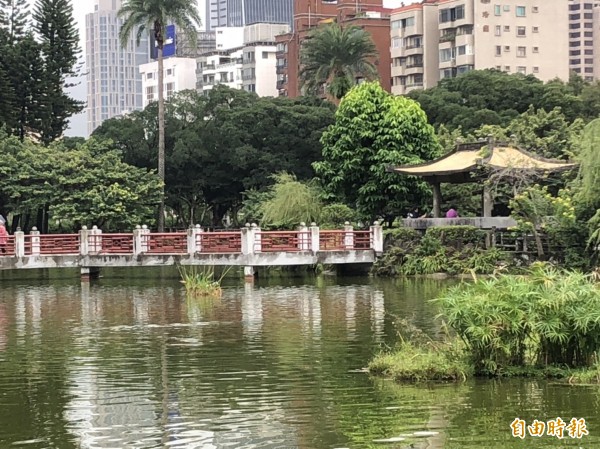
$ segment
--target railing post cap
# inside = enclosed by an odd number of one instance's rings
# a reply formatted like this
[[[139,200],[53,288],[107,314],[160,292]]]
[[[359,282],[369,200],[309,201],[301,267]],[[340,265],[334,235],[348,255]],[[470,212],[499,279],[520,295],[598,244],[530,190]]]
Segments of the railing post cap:
[[[306,227],[306,223],[304,222],[300,222],[300,226],[304,227],[305,225]]]
[[[375,226],[379,226],[380,222],[379,224],[379,221],[375,220],[377,221],[374,221],[373,225]]]
[[[147,229],[148,229],[147,225],[142,225],[142,229],[146,230]]]
[[[140,228],[141,230],[141,226],[140,225],[136,225],[135,229],[139,230]]]
[[[195,227],[197,229],[201,229],[201,226],[198,224],[196,224]]]
[[[87,230],[87,226],[85,225],[84,225],[80,228],[83,230]]]
[[[349,226],[350,224],[350,222],[349,221],[345,221],[344,224],[345,226]]]
[[[252,228],[256,228],[257,226],[257,224],[256,223],[252,223],[251,226]]]
[[[311,226],[315,227],[316,226],[317,226],[316,222],[311,222]]]
[[[35,226],[33,226],[31,230],[34,231],[38,231],[37,227]]]
[[[98,226],[97,225],[93,225],[92,228],[93,230],[97,230],[98,228]]]
[[[250,223],[245,223],[245,227],[249,228],[250,227]]]

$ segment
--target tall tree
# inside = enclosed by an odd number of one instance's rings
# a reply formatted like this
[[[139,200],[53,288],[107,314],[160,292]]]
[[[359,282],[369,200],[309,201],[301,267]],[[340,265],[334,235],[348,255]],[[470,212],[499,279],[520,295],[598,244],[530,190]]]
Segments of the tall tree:
[[[323,85],[327,94],[339,101],[356,83],[359,77],[371,80],[377,78],[377,71],[372,60],[377,55],[377,51],[369,33],[356,26],[342,26],[336,23],[316,28],[310,33],[310,38],[303,45],[301,55],[301,62],[303,67],[301,71],[301,81],[308,94],[319,94]]]
[[[75,77],[78,71],[77,65],[79,52],[79,36],[76,23],[73,16],[73,8],[70,0],[37,0],[34,9],[34,26],[38,40],[41,44],[44,63],[44,94],[40,99],[40,108],[42,112],[39,132],[41,140],[47,144],[61,137],[68,124],[69,118],[83,109],[83,103],[71,98],[64,90],[71,86],[67,85],[68,78]]]
[[[28,3],[16,0],[0,0],[0,26],[5,28],[8,34],[9,41],[14,42],[25,34],[28,27],[28,19],[29,13],[27,4]]]
[[[197,41],[197,35],[196,26],[201,26],[201,20],[199,14],[196,0],[126,0],[117,14],[124,21],[120,33],[121,46],[126,47],[129,43],[131,35],[135,33],[136,41],[138,45],[144,32],[149,31],[153,33],[158,52],[158,115],[159,127],[158,150],[158,174],[163,183],[165,179],[165,145],[164,72],[163,53],[167,24],[174,24],[177,28],[179,33],[183,33],[190,42],[195,45]],[[158,232],[164,231],[164,214],[165,204],[163,191],[160,203],[158,221]]]
[[[428,124],[426,115],[416,102],[405,97],[392,95],[385,92],[378,82],[368,82],[355,87],[343,98],[335,116],[335,123],[324,132],[321,139],[323,146],[323,161],[313,163],[314,168],[321,180],[329,199],[340,200],[357,209],[366,218],[370,220],[383,215],[390,221],[402,211],[422,204],[430,191],[428,185],[417,178],[388,172],[385,166],[421,163],[438,155],[440,149],[432,126]]]

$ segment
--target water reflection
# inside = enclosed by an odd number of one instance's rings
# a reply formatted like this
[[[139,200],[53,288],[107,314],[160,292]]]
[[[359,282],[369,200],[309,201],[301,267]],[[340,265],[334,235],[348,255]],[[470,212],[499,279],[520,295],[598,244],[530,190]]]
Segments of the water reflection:
[[[104,280],[97,284],[76,286],[6,286],[0,292],[0,356],[0,448],[15,444],[35,448],[275,448],[383,447],[375,440],[388,438],[405,439],[387,447],[472,448],[504,448],[512,444],[507,426],[515,416],[549,419],[566,413],[591,419],[597,417],[597,390],[572,389],[540,382],[481,382],[433,387],[395,384],[370,377],[359,371],[380,344],[394,343],[393,316],[413,316],[435,334],[434,311],[424,299],[435,293],[436,285],[410,282],[351,285],[300,284],[284,287],[253,285],[225,288],[222,298],[189,299],[175,279],[153,286],[118,285]],[[530,447],[552,447],[550,439],[534,441]],[[600,443],[590,424],[591,437],[586,442]],[[415,432],[434,432],[431,437],[415,436]]]

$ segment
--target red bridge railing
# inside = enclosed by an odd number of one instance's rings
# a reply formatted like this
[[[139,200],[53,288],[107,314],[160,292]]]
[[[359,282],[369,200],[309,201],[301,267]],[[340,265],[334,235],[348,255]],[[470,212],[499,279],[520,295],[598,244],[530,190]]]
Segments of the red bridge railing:
[[[10,235],[9,235],[5,244],[1,245],[0,246],[0,256],[13,256],[16,254],[15,245],[15,237]]]
[[[187,233],[149,233],[142,236],[142,240],[147,246],[144,252],[148,254],[183,254],[187,253]]]
[[[153,233],[144,228],[140,232],[128,233],[110,233],[104,234],[96,230],[79,234],[33,234],[7,237],[7,244],[0,246],[0,256],[14,256],[18,253],[26,256],[37,255],[44,256],[89,254],[90,256],[99,255],[168,254],[183,255],[194,251],[207,254],[242,254],[242,238],[246,239],[249,253],[299,252],[312,250],[327,251],[371,250],[374,246],[374,234],[368,230],[323,230],[317,231],[319,238],[319,248],[313,247],[313,231],[262,231],[258,230],[215,232],[203,232],[198,227],[188,232]],[[87,254],[85,246],[81,246],[81,236],[87,236]],[[195,245],[188,246],[188,238],[195,236]]]
[[[119,233],[115,233],[111,234],[100,234],[90,235],[88,239],[88,246],[90,255],[99,254],[99,255],[106,254],[132,254],[134,251],[134,239],[133,234]]]
[[[257,233],[255,238],[254,247],[255,252],[294,252],[310,250],[311,246],[311,233],[304,231],[266,231]]]
[[[355,250],[364,250],[372,248],[372,235],[370,231],[355,231],[333,230],[324,230],[319,232],[319,242],[321,251],[332,251]]]
[[[200,250],[197,252],[206,253],[242,253],[242,247],[241,232],[211,232],[209,233],[199,233],[196,237],[196,246]]]

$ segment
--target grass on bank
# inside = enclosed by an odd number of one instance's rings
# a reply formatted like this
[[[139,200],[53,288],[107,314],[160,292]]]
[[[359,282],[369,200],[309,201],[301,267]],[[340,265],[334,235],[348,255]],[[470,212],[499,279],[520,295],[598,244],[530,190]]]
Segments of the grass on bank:
[[[591,277],[582,273],[561,271],[546,264],[534,264],[527,276],[501,275],[452,287],[434,301],[439,304],[445,321],[457,336],[447,337],[443,343],[425,344],[411,331],[411,338],[401,338],[401,342],[394,352],[377,356],[368,367],[374,373],[384,374],[399,380],[440,380],[461,379],[460,373],[482,376],[505,377],[513,376],[562,378],[570,381],[587,383],[600,381],[600,364],[597,356],[600,345],[600,288]]]

